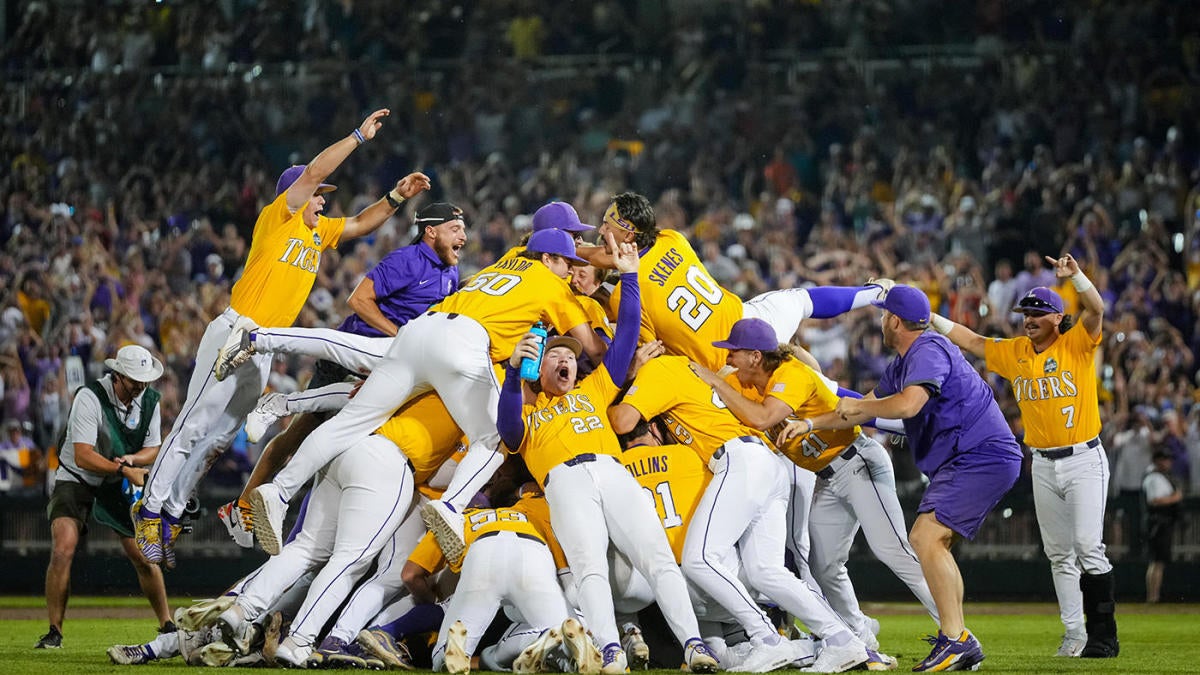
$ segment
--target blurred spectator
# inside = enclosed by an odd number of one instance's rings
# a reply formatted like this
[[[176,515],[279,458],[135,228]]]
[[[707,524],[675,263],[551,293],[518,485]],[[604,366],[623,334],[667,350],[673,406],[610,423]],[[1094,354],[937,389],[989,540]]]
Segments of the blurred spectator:
[[[12,494],[40,492],[44,468],[42,453],[26,433],[18,420],[10,419],[5,422],[3,436],[0,440],[0,492]]]

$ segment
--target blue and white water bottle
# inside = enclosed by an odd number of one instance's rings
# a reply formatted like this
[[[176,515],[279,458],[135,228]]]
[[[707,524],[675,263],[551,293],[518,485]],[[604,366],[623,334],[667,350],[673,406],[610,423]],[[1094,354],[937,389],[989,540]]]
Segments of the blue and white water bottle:
[[[548,332],[544,324],[540,320],[529,330],[540,337],[538,348],[538,353],[536,358],[527,357],[522,359],[520,369],[520,377],[525,380],[530,381],[537,381],[540,377],[540,365]]]

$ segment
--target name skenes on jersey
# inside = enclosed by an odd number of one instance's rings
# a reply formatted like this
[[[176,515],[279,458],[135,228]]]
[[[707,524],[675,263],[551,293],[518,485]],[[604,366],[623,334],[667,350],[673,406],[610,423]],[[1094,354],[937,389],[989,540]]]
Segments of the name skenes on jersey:
[[[1007,339],[993,339],[985,342],[985,361],[989,370],[1009,380],[1022,415],[1026,444],[1035,448],[1055,448],[1088,441],[1098,436],[1101,429],[1098,401],[1095,355],[1102,336],[1092,338],[1081,324],[1076,324],[1058,338],[1050,347],[1040,354],[1034,350],[1031,340],[1026,336]]]

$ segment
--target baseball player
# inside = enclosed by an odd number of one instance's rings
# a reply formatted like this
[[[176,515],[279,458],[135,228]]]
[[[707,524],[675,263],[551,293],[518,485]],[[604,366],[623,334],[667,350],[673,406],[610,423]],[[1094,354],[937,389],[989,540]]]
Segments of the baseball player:
[[[241,328],[288,326],[292,323],[305,302],[319,268],[321,253],[343,240],[365,235],[377,229],[395,210],[393,203],[429,188],[429,178],[417,172],[400,180],[387,199],[381,199],[351,218],[328,218],[319,214],[325,203],[324,194],[336,188],[323,182],[359,145],[374,138],[389,110],[383,109],[371,113],[354,133],[326,148],[306,166],[294,166],[281,173],[274,200],[260,212],[242,275],[232,288],[230,307],[211,321],[200,342],[185,403],[150,473],[145,495],[133,512],[137,544],[148,560],[174,566],[174,542],[181,530],[178,522],[188,499],[208,467],[210,459],[228,445],[264,389],[271,358],[262,355],[221,383],[211,375],[220,349],[231,340],[240,338]]]
[[[931,308],[927,296],[916,287],[895,285],[878,305],[883,308],[882,331],[885,345],[898,351],[873,392],[861,399],[841,397],[834,412],[798,421],[790,421],[777,438],[784,445],[796,436],[818,431],[852,428],[874,417],[902,419],[917,465],[930,480],[909,536],[936,604],[941,629],[929,654],[913,671],[965,670],[975,667],[985,658],[978,639],[965,627],[962,604],[964,586],[951,550],[956,536],[974,538],[986,515],[1016,482],[1023,456],[987,384],[946,338],[928,329]]]
[[[810,630],[822,636],[826,645],[813,667],[820,672],[840,672],[869,660],[865,644],[848,628],[821,597],[784,567],[785,531],[789,487],[785,462],[751,429],[739,422],[710,388],[692,372],[686,356],[662,356],[643,366],[622,401],[608,410],[614,430],[625,434],[641,420],[664,414],[670,430],[681,443],[690,446],[715,475],[696,508],[684,542],[681,565],[688,579],[733,615],[751,638],[753,649],[742,666],[747,670],[764,672],[792,663],[795,652],[791,645],[780,638],[773,624],[726,561],[737,557],[755,589],[804,622]]]
[[[571,265],[584,263],[574,255],[575,245],[568,233],[551,229],[535,233],[520,256],[484,269],[467,286],[407,324],[394,339],[383,361],[376,366],[350,404],[309,436],[286,467],[270,482],[251,492],[255,534],[266,551],[277,550],[288,500],[318,469],[350,445],[376,429],[414,394],[434,388],[472,443],[441,502],[431,511],[452,532],[461,533],[461,510],[501,462],[494,416],[500,391],[491,365],[512,353],[515,344],[534,322],[544,319],[559,332],[577,337],[596,362],[602,357],[606,345],[593,333],[566,280]]]
[[[650,505],[641,496],[639,487],[616,459],[621,449],[604,413],[609,402],[617,398],[637,346],[639,304],[638,257],[632,243],[619,246],[616,266],[622,274],[622,307],[615,338],[600,367],[577,383],[577,360],[583,347],[571,337],[558,337],[547,342],[540,369],[540,393],[525,389],[518,373],[523,358],[536,357],[541,338],[531,333],[518,344],[509,361],[505,384],[499,402],[498,426],[505,445],[520,452],[533,476],[544,487],[555,531],[564,550],[578,589],[579,603],[584,619],[601,647],[604,673],[622,673],[629,668],[614,618],[611,589],[608,584],[607,551],[610,539],[651,582],[666,620],[685,651],[686,663],[695,672],[715,672],[718,664],[701,639],[682,574],[672,558],[668,543]]]
[[[1053,580],[1065,631],[1057,656],[1116,657],[1119,651],[1114,613],[1112,566],[1106,556],[1103,535],[1104,513],[1110,474],[1106,452],[1101,442],[1095,359],[1101,339],[1104,301],[1069,253],[1057,259],[1047,257],[1059,279],[1069,279],[1077,290],[1082,310],[1076,322],[1064,313],[1063,298],[1047,287],[1033,288],[1012,310],[1024,315],[1025,336],[989,340],[939,315],[932,315],[932,326],[965,351],[985,360],[987,369],[1009,380],[1024,422],[1025,442],[1033,453],[1032,467],[1035,507],[1045,551],[1050,560]]]
[[[659,338],[666,346],[669,354],[686,356],[712,370],[718,370],[725,362],[725,350],[713,349],[712,343],[726,336],[734,322],[742,318],[761,318],[772,325],[780,343],[789,343],[804,318],[829,318],[866,305],[881,295],[892,282],[882,278],[862,287],[796,288],[767,292],[745,302],[718,284],[710,275],[686,238],[678,231],[657,228],[653,210],[647,198],[627,191],[615,197],[598,229],[603,242],[606,234],[613,234],[617,243],[635,243],[641,252],[639,275],[642,291],[642,342]],[[580,248],[580,255],[599,267],[611,268],[614,251],[606,246]]]
[[[792,541],[804,538],[794,523],[806,520],[811,544],[807,567],[831,604],[872,650],[879,646],[875,636],[878,624],[862,613],[846,569],[850,546],[860,525],[871,549],[912,591],[937,621],[937,611],[915,554],[903,534],[907,530],[896,492],[891,460],[884,448],[856,427],[798,436],[786,444],[775,443],[795,466],[791,469],[817,475],[811,506],[793,498],[792,509],[801,513],[792,519]],[[734,324],[728,337],[713,345],[728,350],[727,365],[737,370],[724,379],[695,363],[692,370],[712,388],[738,420],[777,441],[777,433],[788,419],[802,420],[835,410],[838,398],[815,371],[792,357],[789,346],[778,344],[772,327],[760,319],[743,319]]]
[[[294,328],[246,332],[233,341],[234,347],[221,353],[213,375],[222,380],[257,353],[278,352],[310,355],[320,358],[307,391],[294,393],[298,406],[290,411],[282,394],[272,393],[262,398],[246,418],[247,436],[255,442],[273,421],[284,414],[329,412],[343,408],[356,384],[346,381],[369,371],[382,357],[397,329],[458,288],[458,255],[466,240],[466,224],[461,208],[449,203],[431,203],[414,214],[414,225],[420,230],[413,244],[393,250],[365,275],[346,301],[353,311],[335,331]],[[254,546],[248,501],[249,492],[269,479],[323,418],[307,416],[292,420],[292,425],[264,449],[239,499],[220,508],[218,515],[241,546]]]

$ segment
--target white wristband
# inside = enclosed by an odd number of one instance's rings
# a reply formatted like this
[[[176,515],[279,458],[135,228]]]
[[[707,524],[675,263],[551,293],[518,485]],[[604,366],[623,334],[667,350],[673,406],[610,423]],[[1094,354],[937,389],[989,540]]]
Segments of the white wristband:
[[[1080,271],[1073,275],[1070,279],[1075,289],[1079,293],[1083,293],[1094,287],[1093,284],[1082,271]]]
[[[953,330],[955,323],[952,321],[938,314],[931,314],[930,322],[933,328],[942,335],[947,335]]]

